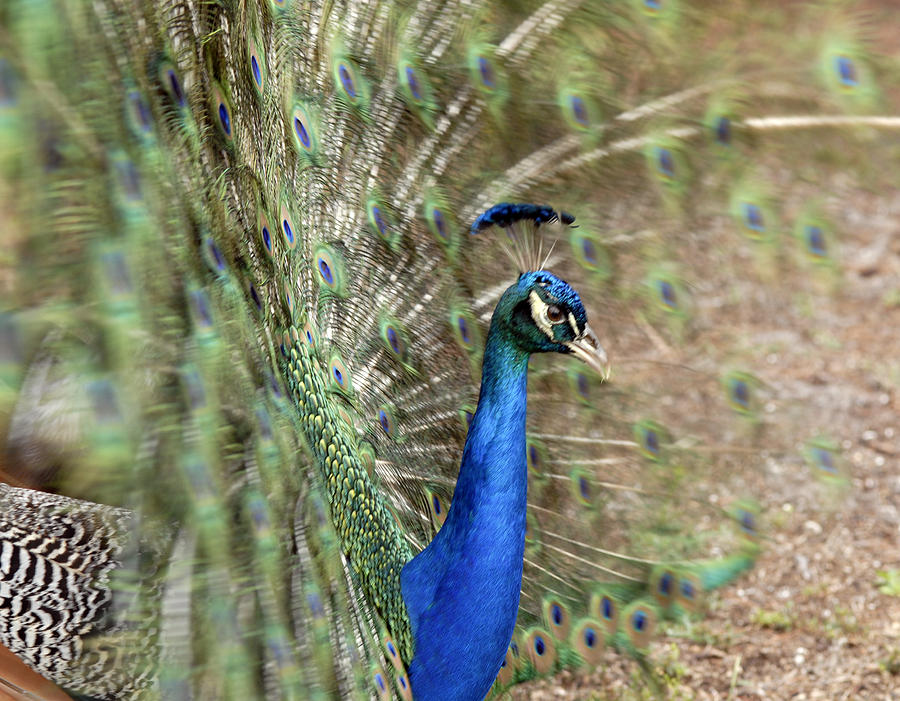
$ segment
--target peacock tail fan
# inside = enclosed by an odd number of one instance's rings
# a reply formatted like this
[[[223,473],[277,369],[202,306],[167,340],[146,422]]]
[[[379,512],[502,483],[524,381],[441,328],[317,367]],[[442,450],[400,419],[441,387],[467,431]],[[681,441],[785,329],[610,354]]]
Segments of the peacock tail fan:
[[[654,686],[652,642],[662,626],[703,614],[707,594],[750,569],[766,541],[764,487],[772,479],[803,479],[835,505],[851,480],[838,440],[805,420],[800,392],[779,378],[778,354],[820,324],[843,291],[836,282],[847,228],[861,226],[844,209],[852,192],[885,193],[899,151],[896,56],[880,55],[869,16],[852,3],[514,2],[221,1],[11,0],[0,7],[0,430],[0,641],[31,668],[75,696],[98,698],[410,698],[414,636],[399,574],[445,525],[479,388],[491,314],[520,272],[548,269],[576,288],[612,363],[611,376],[553,353],[531,358],[524,458],[529,482],[519,620],[494,690],[568,668],[597,666],[611,649],[631,656]]]

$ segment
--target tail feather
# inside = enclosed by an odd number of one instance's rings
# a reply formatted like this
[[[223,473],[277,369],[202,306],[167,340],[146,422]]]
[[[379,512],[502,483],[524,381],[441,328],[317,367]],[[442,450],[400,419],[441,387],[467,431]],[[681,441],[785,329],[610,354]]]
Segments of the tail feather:
[[[359,2],[136,3],[16,0],[0,11],[0,197],[6,256],[0,265],[0,422],[5,442],[0,495],[0,642],[62,687],[97,698],[403,697],[411,642],[396,588],[400,567],[439,531],[450,506],[493,307],[517,273],[503,251],[523,244],[582,291],[595,329],[608,343],[615,373],[608,382],[567,358],[536,358],[531,362],[528,435],[529,507],[519,625],[497,688],[596,660],[603,645],[632,654],[654,683],[647,645],[656,622],[700,611],[704,592],[726,585],[752,566],[764,537],[754,496],[776,460],[797,470],[804,462],[832,488],[849,481],[836,441],[804,421],[800,399],[770,358],[820,326],[838,286],[847,198],[860,189],[884,193],[897,130],[894,66],[871,47],[871,20],[848,2],[794,6],[740,2],[726,8],[676,2],[583,3]],[[546,201],[576,216],[573,226],[518,227],[471,236],[466,230],[484,210],[503,202]]]

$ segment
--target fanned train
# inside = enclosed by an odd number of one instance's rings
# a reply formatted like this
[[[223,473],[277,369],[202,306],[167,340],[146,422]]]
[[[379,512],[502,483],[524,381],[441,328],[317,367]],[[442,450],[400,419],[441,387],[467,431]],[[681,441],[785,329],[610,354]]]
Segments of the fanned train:
[[[897,57],[881,55],[872,19],[852,3],[701,2],[267,1],[8,0],[0,6],[0,287],[0,643],[49,683],[78,699],[481,699],[561,669],[596,666],[613,650],[633,657],[651,689],[658,684],[649,645],[660,625],[702,613],[705,595],[750,569],[766,540],[758,495],[774,461],[836,486],[847,481],[836,441],[803,420],[803,405],[766,373],[766,340],[746,335],[747,320],[803,327],[839,290],[841,197],[854,187],[881,192],[898,150]],[[34,699],[36,693],[4,671],[3,691]]]

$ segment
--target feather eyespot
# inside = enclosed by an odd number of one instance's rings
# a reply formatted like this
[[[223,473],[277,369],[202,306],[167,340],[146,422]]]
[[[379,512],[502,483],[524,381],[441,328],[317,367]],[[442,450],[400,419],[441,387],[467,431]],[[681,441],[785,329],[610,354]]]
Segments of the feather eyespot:
[[[443,514],[443,507],[438,496],[436,494],[432,496],[432,508],[435,515],[439,517]]]
[[[393,698],[393,694],[391,688],[390,680],[380,668],[376,668],[372,676],[376,690],[376,698],[383,700],[389,700]]]
[[[572,96],[570,103],[573,115],[576,121],[582,126],[587,127],[589,122],[584,101],[580,96]]]
[[[759,407],[757,392],[760,388],[760,383],[755,377],[745,372],[737,371],[730,371],[722,380],[727,396],[727,400],[732,409],[745,416],[753,417]]]
[[[675,573],[668,569],[665,569],[654,574],[654,578],[656,579],[654,595],[657,601],[664,606],[668,605],[676,591],[676,578]]]
[[[565,120],[569,127],[576,131],[586,133],[591,129],[593,120],[592,118],[593,106],[586,97],[578,92],[567,89],[564,89],[559,93],[557,101]]]
[[[260,208],[257,221],[257,228],[266,253],[269,258],[274,257],[274,245],[271,230],[268,219],[264,212]]]
[[[308,131],[300,118],[295,116],[294,119],[294,128],[297,136],[304,148],[309,149],[311,146],[311,142]]]
[[[281,227],[284,241],[288,248],[288,249],[293,250],[297,244],[296,228],[293,223],[293,219],[286,205],[282,203],[281,210]]]
[[[467,311],[461,310],[457,310],[452,313],[451,318],[451,324],[454,335],[458,343],[467,351],[474,351],[478,346],[478,329],[475,321]]]
[[[343,296],[346,292],[345,284],[346,278],[343,266],[343,260],[337,252],[326,246],[321,246],[314,254],[314,266],[321,285],[332,294]]]
[[[408,344],[405,335],[398,325],[390,320],[384,320],[381,325],[381,337],[388,351],[395,357],[402,361],[406,359]]]
[[[643,649],[647,647],[655,629],[657,620],[656,609],[641,601],[636,601],[622,613],[625,624],[625,632],[632,644],[639,649]]]
[[[745,202],[743,206],[744,222],[745,226],[755,232],[762,233],[765,229],[764,216],[761,209],[757,204]]]
[[[660,280],[658,290],[661,302],[667,307],[672,308],[677,308],[677,298],[674,287],[670,281],[666,280]]]
[[[293,143],[297,151],[306,158],[310,159],[315,155],[317,148],[317,141],[316,132],[314,124],[313,115],[305,105],[301,104],[296,104],[293,109],[290,116],[290,129],[292,136]]]
[[[816,447],[812,453],[815,459],[816,464],[822,469],[827,472],[832,473],[836,472],[835,464],[831,452],[820,447]]]
[[[714,132],[717,143],[724,145],[731,143],[732,135],[732,131],[731,120],[725,116],[721,116],[716,120]]]
[[[258,291],[254,283],[250,282],[248,284],[248,293],[253,303],[253,307],[259,315],[263,312],[263,303]]]
[[[339,357],[333,356],[331,359],[329,368],[330,378],[333,384],[334,388],[346,394],[350,395],[353,391],[351,375],[347,367]]]
[[[174,67],[169,62],[165,62],[160,68],[159,75],[163,88],[178,108],[183,108],[188,103],[179,76]]]
[[[357,95],[354,81],[350,69],[344,64],[340,64],[338,67],[338,73],[342,87],[348,96],[352,99],[356,98]]]
[[[852,59],[845,55],[837,55],[834,60],[835,68],[841,84],[846,88],[852,88],[857,86],[859,82],[856,67]]]
[[[748,533],[755,533],[755,529],[756,529],[754,516],[749,512],[745,512],[741,514],[740,520],[740,524],[743,529]]]
[[[446,240],[448,237],[447,224],[444,215],[440,209],[434,208],[432,211],[432,217],[434,225],[434,228],[440,238]]]
[[[570,636],[570,640],[576,651],[588,666],[598,666],[601,662],[605,639],[603,631],[603,624],[599,621],[592,618],[583,618],[574,628]]]
[[[703,586],[700,580],[695,574],[686,572],[679,575],[676,592],[676,600],[679,606],[687,611],[693,611],[698,607],[703,590]]]
[[[258,88],[262,89],[262,77],[261,70],[259,66],[259,62],[257,56],[251,54],[251,68],[254,80]]]
[[[294,307],[294,299],[293,292],[291,284],[289,280],[285,280],[283,288],[284,296],[284,300],[285,306],[289,314],[293,315]]]
[[[324,258],[318,258],[318,265],[319,271],[324,281],[328,284],[333,284],[333,274],[327,262]]]
[[[581,505],[587,507],[593,506],[592,493],[591,474],[582,468],[576,467],[571,471],[569,476],[571,493],[576,501]]]
[[[214,272],[221,273],[225,271],[226,267],[226,261],[221,251],[211,236],[205,239],[205,252],[207,256],[207,261]]]
[[[397,429],[395,416],[391,407],[384,405],[378,409],[377,420],[378,424],[383,432],[387,437],[397,439]]]
[[[647,624],[647,617],[644,611],[638,610],[633,614],[632,619],[632,625],[636,631],[641,632],[646,628]]]
[[[553,636],[558,640],[564,640],[568,638],[570,630],[570,621],[568,609],[563,603],[554,597],[549,597],[544,600],[543,605],[543,616],[545,622]]]
[[[804,230],[808,250],[814,257],[821,258],[827,257],[827,245],[824,233],[821,227],[817,225],[807,225]]]
[[[406,66],[405,71],[407,85],[411,93],[416,100],[422,100],[422,90],[417,76],[414,69],[410,66]]]
[[[744,501],[740,501],[730,507],[728,511],[731,517],[737,524],[743,535],[753,540],[757,540],[759,533],[759,529],[757,521],[758,508],[755,504]]]
[[[389,327],[387,331],[387,336],[388,342],[392,350],[396,353],[400,353],[400,348],[399,339],[397,335],[396,331],[393,327]]]
[[[251,78],[255,89],[258,96],[261,97],[265,88],[266,76],[264,56],[261,50],[261,46],[259,42],[255,37],[251,37],[248,43],[247,51],[247,55]]]
[[[585,400],[589,399],[590,388],[587,376],[582,372],[578,371],[576,374],[576,384],[577,390],[581,398]]]
[[[669,149],[662,147],[656,147],[656,153],[657,165],[659,174],[665,178],[672,179],[675,177],[675,162],[671,152]]]
[[[495,79],[493,67],[489,59],[484,56],[477,56],[477,66],[481,81],[485,88],[489,89],[495,87]]]
[[[230,101],[222,89],[219,85],[214,85],[212,93],[212,102],[213,110],[216,116],[219,129],[227,141],[231,141],[234,137],[233,130],[232,111]]]
[[[190,293],[190,297],[194,313],[194,317],[199,327],[204,328],[211,328],[213,325],[213,319],[207,296],[202,290],[195,290]]]
[[[371,217],[377,230],[382,237],[387,238],[387,225],[385,221],[380,208],[373,205],[371,208]]]
[[[459,328],[459,334],[463,341],[463,343],[471,343],[472,339],[469,336],[469,325],[465,317],[461,316],[457,321],[457,325]]]
[[[644,419],[634,425],[633,430],[638,449],[645,458],[658,463],[665,463],[669,459],[673,438],[666,427],[650,419]]]
[[[590,264],[595,264],[597,257],[596,248],[594,244],[590,239],[584,238],[582,241],[582,250],[585,260]]]
[[[395,245],[398,241],[400,236],[400,231],[392,214],[377,195],[373,194],[368,200],[366,205],[368,222],[373,232],[381,239],[391,246]]]
[[[590,610],[591,614],[597,621],[609,634],[613,634],[617,631],[619,614],[617,602],[608,594],[603,592],[597,592],[591,597]]]
[[[539,628],[535,628],[527,636],[525,640],[525,647],[529,660],[538,674],[547,674],[552,670],[556,661],[556,647],[552,637],[546,630]]]
[[[134,125],[140,133],[147,134],[152,131],[152,116],[149,106],[139,91],[135,90],[130,90],[128,94],[128,103],[131,117]],[[0,63],[0,107],[7,101],[3,97],[11,90],[3,86],[2,65],[4,64]]]
[[[318,138],[316,132],[316,126],[315,113],[310,107],[303,103],[297,103],[288,116],[288,129],[291,134],[291,140],[298,154],[302,156],[306,161],[311,163],[315,161],[315,156],[318,149]]]

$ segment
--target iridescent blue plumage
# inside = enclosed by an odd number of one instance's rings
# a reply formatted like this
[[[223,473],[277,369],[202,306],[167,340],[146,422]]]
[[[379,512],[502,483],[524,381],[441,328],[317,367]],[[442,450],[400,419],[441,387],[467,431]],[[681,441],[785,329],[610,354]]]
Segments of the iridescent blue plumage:
[[[467,436],[455,491],[445,522],[428,547],[404,567],[401,577],[402,594],[410,618],[415,652],[408,670],[416,699],[462,700],[483,697],[494,681],[509,646],[519,607],[525,538],[527,481],[526,446],[527,367],[530,354],[538,352],[572,352],[572,345],[580,343],[605,363],[605,357],[587,325],[586,313],[576,292],[566,283],[547,271],[526,272],[502,295],[493,314],[483,359],[482,381],[478,405]],[[554,308],[547,327],[543,326],[548,308]]]

